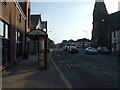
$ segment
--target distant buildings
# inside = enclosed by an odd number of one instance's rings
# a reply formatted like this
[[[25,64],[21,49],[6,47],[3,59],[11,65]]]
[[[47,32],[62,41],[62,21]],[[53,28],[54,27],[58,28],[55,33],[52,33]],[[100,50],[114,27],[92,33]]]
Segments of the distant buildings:
[[[70,45],[75,46],[77,46],[79,48],[85,48],[91,45],[91,41],[89,39],[85,38],[81,39],[79,39],[75,41],[74,40],[70,40],[66,41],[68,40],[63,40],[59,45],[60,48],[63,48],[65,46],[72,46]]]
[[[84,39],[79,39],[75,42],[77,42],[77,46],[80,48],[85,48],[91,46],[91,41],[89,39],[83,38]]]
[[[93,14],[93,23],[92,38],[92,45],[95,47],[102,46],[106,46],[109,50],[114,51],[120,51],[120,11],[116,12],[112,14],[108,14],[107,11],[106,7],[104,3],[104,0],[101,2],[97,2],[100,0],[96,0],[94,9]]]

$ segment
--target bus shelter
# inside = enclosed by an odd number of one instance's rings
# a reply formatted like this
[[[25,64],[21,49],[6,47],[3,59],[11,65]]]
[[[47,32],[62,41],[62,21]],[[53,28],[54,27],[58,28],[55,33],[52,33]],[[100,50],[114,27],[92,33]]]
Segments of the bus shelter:
[[[37,46],[38,50],[38,68],[41,69],[46,69],[47,67],[47,42],[48,36],[46,32],[42,30],[33,30],[29,32],[28,31],[28,35],[27,33],[28,38],[34,41],[34,40],[37,41],[38,47]]]

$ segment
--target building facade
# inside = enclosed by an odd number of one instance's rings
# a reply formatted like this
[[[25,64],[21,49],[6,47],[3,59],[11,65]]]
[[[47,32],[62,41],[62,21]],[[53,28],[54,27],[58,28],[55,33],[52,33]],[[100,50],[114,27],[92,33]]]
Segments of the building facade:
[[[94,46],[96,47],[100,46],[104,46],[109,47],[108,43],[109,39],[108,35],[107,37],[108,29],[108,15],[106,7],[104,3],[104,1],[99,2],[99,0],[96,0],[94,7],[93,16],[93,23],[92,38],[92,42],[94,42]]]
[[[120,11],[113,13],[109,15],[109,20],[108,24],[109,22],[108,28],[110,32],[111,40],[111,49],[113,52],[120,51]]]
[[[94,9],[93,14],[93,23],[92,38],[92,45],[95,47],[102,46],[106,46],[109,50],[114,52],[119,51],[120,51],[120,11],[110,14],[107,13],[107,11],[106,7],[104,3],[104,0],[100,2],[98,1],[100,0],[96,0]]]
[[[19,2],[20,5],[26,17],[25,24],[26,25],[25,28],[25,46],[24,50],[25,48],[24,53],[24,58],[28,58],[29,46],[29,41],[28,43],[29,37],[28,39],[27,34],[30,30],[31,25],[30,20],[31,20],[30,13],[30,0],[26,0],[26,2]],[[18,0],[18,1],[19,1],[20,0]]]
[[[22,57],[24,57],[25,47],[27,45],[25,39],[26,37],[25,32],[26,34],[26,23],[28,23],[26,15],[23,10],[19,2],[17,1],[19,0],[11,0],[10,2],[6,2],[6,0],[3,1],[5,2],[1,2],[0,0],[0,8],[1,6],[0,11],[1,11],[0,16],[0,34],[2,37],[2,66],[5,66],[11,64],[15,64],[17,62],[17,58]]]
[[[81,39],[79,39],[75,42],[77,42],[77,46],[80,48],[86,48],[90,46],[91,46],[91,41],[89,39],[85,38]]]

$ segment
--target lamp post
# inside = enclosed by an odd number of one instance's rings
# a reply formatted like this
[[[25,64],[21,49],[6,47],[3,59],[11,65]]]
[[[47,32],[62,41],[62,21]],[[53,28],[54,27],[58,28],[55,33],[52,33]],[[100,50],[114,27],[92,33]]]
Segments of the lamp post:
[[[84,30],[82,31],[86,33],[86,39],[87,37],[87,30]]]

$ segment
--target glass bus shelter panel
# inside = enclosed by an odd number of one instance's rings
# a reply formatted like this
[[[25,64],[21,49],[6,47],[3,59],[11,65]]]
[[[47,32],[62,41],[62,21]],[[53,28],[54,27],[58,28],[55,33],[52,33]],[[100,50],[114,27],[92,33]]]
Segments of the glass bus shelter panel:
[[[45,44],[44,46],[45,43],[44,39],[40,39],[38,45],[38,50],[39,48],[38,53],[38,67],[40,68],[44,68],[45,66]]]

